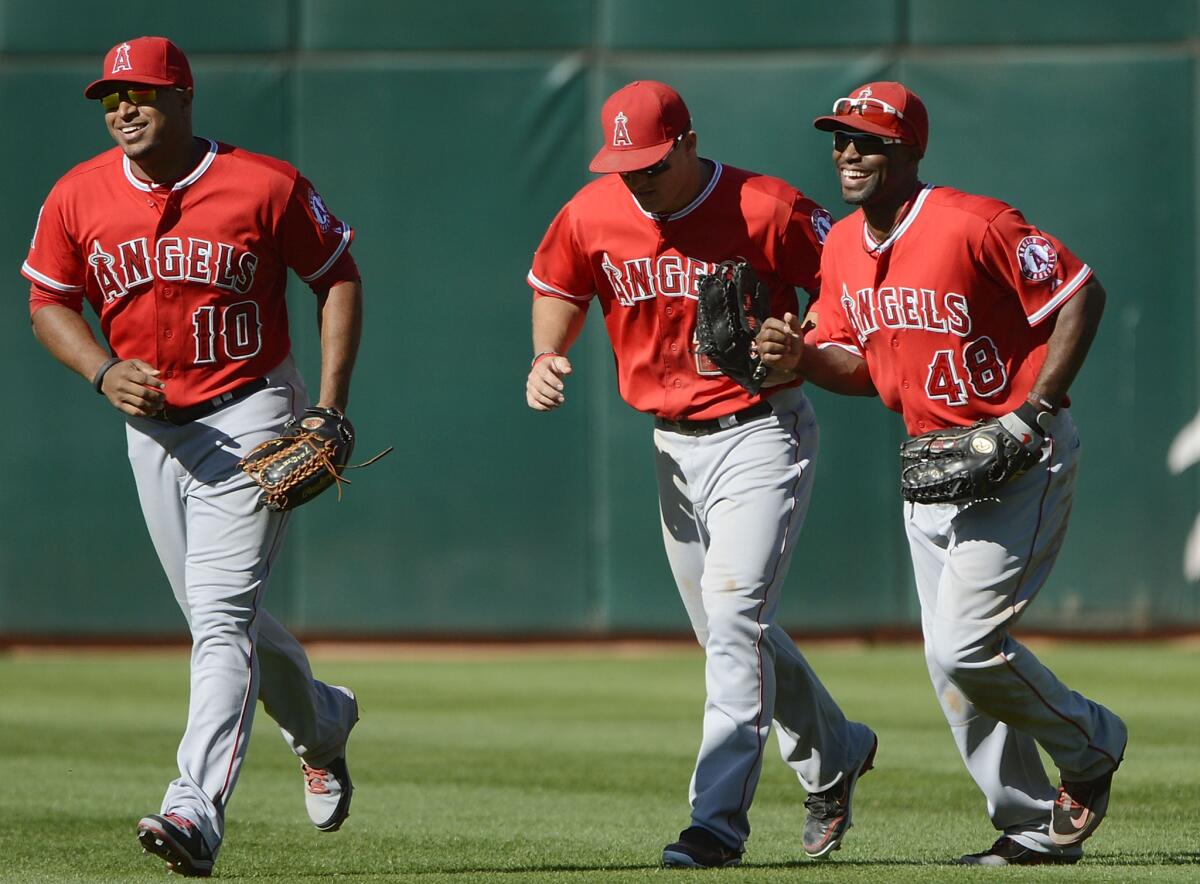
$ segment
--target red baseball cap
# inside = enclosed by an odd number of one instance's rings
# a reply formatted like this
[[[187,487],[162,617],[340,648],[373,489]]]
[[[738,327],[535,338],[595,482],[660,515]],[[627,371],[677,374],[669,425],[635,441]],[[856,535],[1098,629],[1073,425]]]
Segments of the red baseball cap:
[[[169,39],[157,36],[144,36],[125,41],[109,50],[104,59],[101,78],[91,83],[84,91],[85,98],[98,99],[110,83],[119,82],[186,88],[193,87],[192,75],[186,55]]]
[[[673,147],[675,139],[690,129],[690,114],[680,95],[668,85],[655,81],[634,81],[615,92],[605,101],[600,115],[606,143],[590,162],[589,169],[593,172],[632,172],[652,166],[662,160]]]
[[[850,95],[835,102],[832,114],[815,118],[813,125],[822,131],[858,131],[881,136],[899,138],[902,142],[915,145],[923,156],[928,140],[929,124],[927,110],[919,97],[900,82],[881,81],[866,84],[852,91]]]

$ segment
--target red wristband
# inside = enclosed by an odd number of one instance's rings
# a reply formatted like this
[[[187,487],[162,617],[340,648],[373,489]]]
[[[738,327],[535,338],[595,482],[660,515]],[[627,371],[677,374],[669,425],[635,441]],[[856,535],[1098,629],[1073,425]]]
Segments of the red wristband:
[[[548,356],[557,356],[561,355],[557,351],[551,350],[547,350],[539,353],[534,356],[531,362],[531,368],[535,366],[539,361]]]

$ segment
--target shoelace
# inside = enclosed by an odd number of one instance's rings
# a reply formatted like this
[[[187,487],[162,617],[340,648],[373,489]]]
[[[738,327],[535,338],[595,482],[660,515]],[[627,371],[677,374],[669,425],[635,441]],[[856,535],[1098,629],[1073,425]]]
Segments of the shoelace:
[[[805,801],[805,807],[812,815],[822,819],[828,819],[837,817],[844,811],[843,802],[845,795],[845,780],[823,792],[811,794]]]
[[[1059,808],[1064,812],[1070,813],[1074,803],[1072,796],[1064,788],[1060,786],[1056,802]]]
[[[168,813],[163,815],[163,818],[171,822],[175,825],[185,830],[189,831],[195,828],[195,824],[190,820],[176,813]]]
[[[329,774],[327,770],[314,768],[304,764],[303,771],[306,778],[306,782],[308,791],[313,794],[329,794],[329,790],[327,786],[327,781]]]

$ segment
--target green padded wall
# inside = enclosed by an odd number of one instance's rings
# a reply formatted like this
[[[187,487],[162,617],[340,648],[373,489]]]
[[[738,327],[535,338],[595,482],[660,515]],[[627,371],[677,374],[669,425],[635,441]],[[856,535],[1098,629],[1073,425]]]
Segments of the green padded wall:
[[[197,131],[294,161],[357,232],[354,250],[367,286],[367,326],[351,405],[363,457],[393,443],[397,452],[353,479],[341,504],[332,493],[295,514],[267,603],[288,624],[310,633],[358,635],[686,632],[687,625],[660,547],[649,422],[616,397],[612,356],[596,316],[577,345],[567,406],[551,416],[528,411],[522,394],[529,354],[528,261],[554,211],[589,178],[585,165],[598,144],[597,111],[606,94],[633,78],[664,78],[685,95],[707,156],[785,177],[838,215],[843,214],[825,137],[809,123],[855,85],[874,78],[902,78],[926,99],[933,121],[925,178],[1007,199],[1091,262],[1111,295],[1105,321],[1073,395],[1086,453],[1073,523],[1058,569],[1024,622],[1045,629],[1136,631],[1200,626],[1200,592],[1182,576],[1184,542],[1200,507],[1200,466],[1172,477],[1165,451],[1200,406],[1197,357],[1196,2],[1164,0],[1153,11],[1125,2],[866,0],[846,9],[809,2],[753,0],[738,5],[736,29],[726,0],[458,0],[270,0],[185,6],[135,0],[83,19],[69,0],[0,0],[0,87],[37,109],[33,128],[10,127],[0,146],[6,211],[0,215],[0,261],[10,269],[7,319],[0,332],[10,410],[27,429],[5,444],[16,474],[0,498],[0,637],[179,634],[183,625],[149,545],[127,466],[121,419],[81,381],[56,365],[30,336],[21,264],[41,198],[66,168],[109,146],[98,111],[80,96],[110,44],[141,33],[167,33],[189,52],[197,78]],[[812,392],[823,432],[815,496],[790,575],[780,618],[793,631],[839,633],[915,626],[917,611],[894,477],[901,421],[876,402]],[[312,294],[294,279],[289,296],[297,355],[311,381],[319,369]]]

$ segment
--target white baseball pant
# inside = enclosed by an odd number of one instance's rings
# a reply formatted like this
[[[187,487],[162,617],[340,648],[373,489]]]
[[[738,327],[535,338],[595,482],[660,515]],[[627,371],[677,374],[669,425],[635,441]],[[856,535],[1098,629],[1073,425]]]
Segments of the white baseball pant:
[[[1048,779],[1037,750],[1040,743],[1067,780],[1078,781],[1099,777],[1119,764],[1128,737],[1124,723],[1109,710],[1069,689],[1024,646],[1012,638],[1009,632],[1046,582],[1064,539],[1073,498],[1080,448],[1078,433],[1068,410],[1056,414],[1038,464],[1002,488],[996,498],[967,504],[904,504],[905,520],[921,607],[926,659],[933,686],[967,769],[985,796],[992,825],[1029,849],[1063,852],[1049,841],[1048,828],[1056,788]]]
[[[696,635],[706,654],[706,689],[702,741],[690,788],[693,824],[706,828],[731,846],[740,847],[750,834],[748,812],[760,775],[763,752],[773,719],[782,755],[807,792],[824,791],[861,766],[874,742],[874,733],[862,723],[848,721],[785,631],[774,623],[784,581],[809,503],[820,431],[804,390],[792,387],[770,397],[773,413],[708,435],[692,436],[656,427],[654,437],[664,541],[674,578]]]
[[[160,812],[177,812],[194,821],[215,855],[222,840],[225,810],[247,748],[257,698],[278,725],[292,751],[317,768],[340,755],[354,720],[354,705],[347,695],[313,678],[307,656],[298,641],[262,607],[265,587],[285,531],[287,514],[273,513],[258,504],[259,489],[236,465],[258,443],[277,435],[285,423],[308,404],[305,388],[290,355],[268,378],[268,387],[182,426],[145,418],[127,418],[128,452],[149,533],[192,636],[188,722],[177,753],[180,776],[169,785]]]

